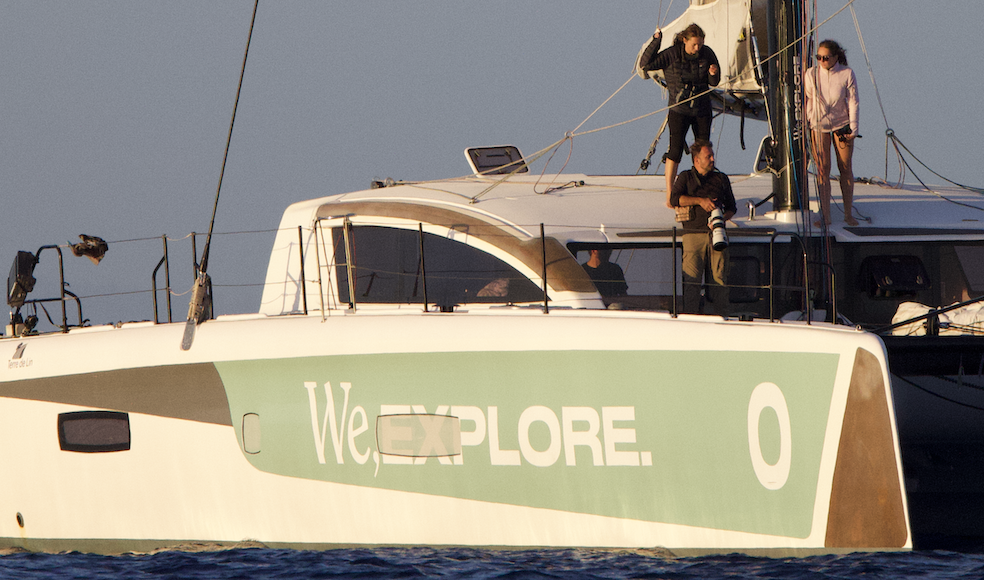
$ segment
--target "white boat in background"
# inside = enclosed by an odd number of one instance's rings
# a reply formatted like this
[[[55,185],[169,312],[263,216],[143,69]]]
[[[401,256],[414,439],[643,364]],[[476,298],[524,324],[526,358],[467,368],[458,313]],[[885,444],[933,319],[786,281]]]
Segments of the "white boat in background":
[[[259,312],[211,317],[205,275],[188,324],[154,320],[87,327],[77,298],[66,290],[51,300],[31,297],[38,258],[63,250],[55,245],[17,254],[6,288],[12,319],[0,344],[0,429],[0,458],[7,467],[0,509],[0,545],[36,550],[114,552],[172,547],[191,542],[259,542],[270,547],[410,546],[665,548],[676,554],[741,552],[778,555],[968,546],[984,537],[973,508],[984,498],[984,478],[974,478],[983,449],[980,337],[939,335],[931,322],[926,336],[893,336],[889,327],[900,303],[951,304],[984,292],[980,268],[984,229],[953,208],[978,203],[979,195],[963,188],[928,191],[858,183],[854,199],[865,225],[811,232],[806,171],[795,145],[775,137],[763,149],[756,171],[731,178],[740,211],[731,224],[730,317],[680,314],[680,246],[673,211],[664,207],[663,176],[536,175],[515,147],[469,149],[470,176],[429,182],[374,182],[371,189],[297,202],[286,209],[271,252]],[[602,297],[580,264],[591,249],[607,249],[625,273],[628,294]],[[727,91],[718,106],[759,118],[767,102],[760,86]],[[771,109],[792,111],[790,87],[773,82]],[[49,302],[61,306],[62,319],[49,329],[37,320],[38,308]],[[792,115],[776,115],[773,134],[791,136]],[[750,22],[735,29],[752,60]],[[781,77],[791,58],[770,60],[770,76]],[[98,260],[98,240],[75,249]],[[781,25],[767,42],[783,43]]]

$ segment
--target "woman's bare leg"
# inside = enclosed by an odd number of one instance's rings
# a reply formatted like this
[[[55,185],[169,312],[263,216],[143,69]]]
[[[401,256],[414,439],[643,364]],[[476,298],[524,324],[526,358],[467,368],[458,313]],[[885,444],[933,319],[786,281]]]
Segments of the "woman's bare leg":
[[[831,137],[830,133],[821,133],[814,130],[812,143],[813,151],[813,159],[816,166],[818,189],[818,194],[820,199],[821,211],[824,222],[828,226],[832,223],[830,211],[831,187],[829,175],[830,171],[830,155]]]
[[[851,226],[857,226],[858,222],[853,216],[853,203],[854,181],[852,162],[854,143],[853,139],[842,141],[838,139],[836,142],[837,163],[840,175],[839,182],[844,208],[844,222]]]

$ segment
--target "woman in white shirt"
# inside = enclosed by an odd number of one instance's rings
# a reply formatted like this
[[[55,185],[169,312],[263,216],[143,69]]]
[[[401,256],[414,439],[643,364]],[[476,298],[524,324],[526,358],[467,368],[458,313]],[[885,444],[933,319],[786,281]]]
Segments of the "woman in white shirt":
[[[852,160],[855,139],[858,135],[859,110],[857,84],[854,72],[848,67],[845,52],[839,44],[832,40],[824,40],[819,45],[816,57],[819,65],[808,69],[805,76],[806,114],[812,133],[812,152],[817,171],[818,186],[823,218],[826,225],[831,225],[830,203],[831,195],[830,173],[831,141],[835,144],[840,187],[843,200],[845,224],[856,227],[859,223],[853,216],[853,202],[854,180]]]

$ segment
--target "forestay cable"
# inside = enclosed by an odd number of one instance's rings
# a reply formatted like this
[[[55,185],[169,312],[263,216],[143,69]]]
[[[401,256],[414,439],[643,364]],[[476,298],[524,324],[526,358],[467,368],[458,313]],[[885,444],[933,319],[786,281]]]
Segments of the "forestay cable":
[[[206,300],[210,283],[206,272],[207,268],[210,246],[224,173],[229,152],[236,114],[245,72],[251,38],[254,27],[259,0],[255,0],[238,86],[223,159],[208,233],[202,259],[194,285],[192,297],[189,303],[188,315],[181,345],[182,350],[189,350],[192,344],[196,326],[203,321],[206,308]]]

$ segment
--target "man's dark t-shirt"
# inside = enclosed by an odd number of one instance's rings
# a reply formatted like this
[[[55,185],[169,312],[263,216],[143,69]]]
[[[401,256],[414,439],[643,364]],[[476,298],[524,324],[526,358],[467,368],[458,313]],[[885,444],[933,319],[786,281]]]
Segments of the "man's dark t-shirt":
[[[692,168],[677,177],[673,185],[670,201],[674,207],[679,207],[680,196],[702,197],[714,200],[723,207],[725,212],[736,212],[737,209],[729,178],[724,174],[715,169],[706,175],[701,175],[696,168]],[[694,218],[682,224],[685,229],[691,230],[709,231],[706,224],[711,214],[698,205],[693,207]]]
[[[604,262],[597,268],[590,267],[587,263],[581,265],[594,283],[600,294],[604,297],[619,296],[627,294],[627,286],[623,272],[621,268],[618,264],[610,262]]]

